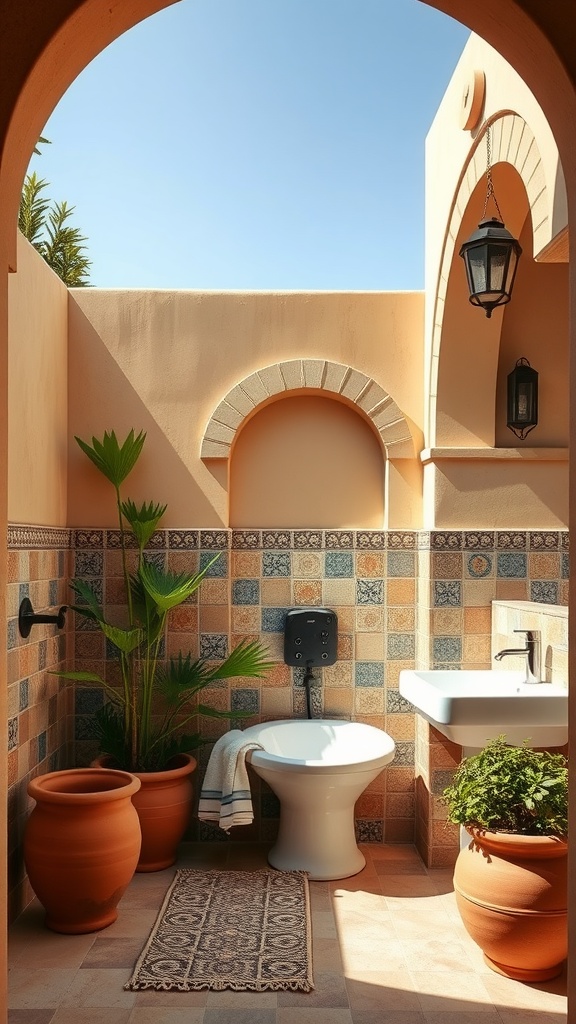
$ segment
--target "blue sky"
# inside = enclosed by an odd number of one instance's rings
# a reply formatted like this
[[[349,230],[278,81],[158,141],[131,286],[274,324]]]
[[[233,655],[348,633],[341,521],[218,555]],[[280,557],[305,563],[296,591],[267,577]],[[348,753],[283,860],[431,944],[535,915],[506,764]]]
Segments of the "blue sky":
[[[88,238],[92,285],[107,287],[230,289],[410,290],[423,288],[424,140],[468,35],[468,29],[416,0],[183,0],[132,29],[96,58],[72,84],[42,132],[52,141],[29,167],[51,183],[45,195],[75,205],[74,222]]]

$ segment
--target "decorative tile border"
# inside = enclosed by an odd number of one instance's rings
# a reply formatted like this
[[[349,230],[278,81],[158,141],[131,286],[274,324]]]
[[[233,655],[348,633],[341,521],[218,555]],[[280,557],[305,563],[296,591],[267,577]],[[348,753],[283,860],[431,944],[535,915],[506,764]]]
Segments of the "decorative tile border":
[[[50,549],[69,548],[71,544],[71,530],[66,528],[9,524],[7,531],[7,549]]]

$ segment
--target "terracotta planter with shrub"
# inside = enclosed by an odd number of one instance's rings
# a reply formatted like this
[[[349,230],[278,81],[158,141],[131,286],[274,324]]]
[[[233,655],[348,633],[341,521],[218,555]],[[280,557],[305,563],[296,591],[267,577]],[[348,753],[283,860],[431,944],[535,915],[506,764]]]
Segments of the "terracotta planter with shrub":
[[[538,981],[553,978],[561,972],[567,953],[567,841],[562,837],[527,835],[468,828],[473,840],[466,849],[461,850],[455,866],[454,883],[458,908],[467,931],[483,951],[486,962],[494,970],[508,977],[525,981]]]
[[[31,780],[27,791],[36,802],[27,823],[24,840],[24,856],[27,873],[33,889],[46,911],[46,926],[55,931],[74,934],[99,930],[113,923],[118,915],[117,904],[133,876],[140,855],[141,834],[138,816],[131,799],[140,790],[140,780],[127,772],[92,768],[84,768],[52,772]]]

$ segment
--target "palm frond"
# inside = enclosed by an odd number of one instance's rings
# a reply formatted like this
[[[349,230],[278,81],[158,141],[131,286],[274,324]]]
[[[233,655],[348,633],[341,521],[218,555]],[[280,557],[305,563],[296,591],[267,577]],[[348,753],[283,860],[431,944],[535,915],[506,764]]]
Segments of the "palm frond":
[[[42,233],[45,227],[47,211],[51,202],[40,195],[49,183],[34,173],[27,176],[23,186],[20,203],[18,221],[19,229],[24,235],[36,248],[40,250]]]
[[[141,452],[147,434],[142,430],[136,437],[133,427],[123,442],[119,442],[114,431],[104,433],[102,440],[92,437],[92,446],[75,435],[75,439],[82,450],[106,478],[117,488],[121,485],[133,468]]]
[[[273,667],[273,662],[267,660],[268,652],[265,646],[257,641],[243,641],[236,646],[225,660],[218,666],[210,671],[210,679],[219,679],[245,676],[254,677],[261,677]]]
[[[153,502],[143,503],[138,507],[130,498],[121,503],[121,510],[135,537],[141,550],[146,547],[157,528],[159,522],[166,511],[167,505],[154,504]]]
[[[220,555],[216,555],[205,568],[196,574],[178,573],[160,569],[152,563],[143,561],[138,570],[141,581],[146,591],[159,609],[165,612],[182,603],[197,590],[208,569]]]

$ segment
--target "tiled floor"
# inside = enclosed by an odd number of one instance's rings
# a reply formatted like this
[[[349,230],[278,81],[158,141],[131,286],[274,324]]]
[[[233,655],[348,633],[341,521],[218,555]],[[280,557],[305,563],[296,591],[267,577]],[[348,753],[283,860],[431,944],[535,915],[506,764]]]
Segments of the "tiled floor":
[[[136,875],[121,903],[117,922],[101,932],[82,936],[59,935],[44,929],[42,909],[34,903],[11,929],[9,1024],[447,1024],[564,1024],[566,1019],[565,974],[547,983],[528,985],[500,977],[485,966],[480,952],[464,931],[454,904],[450,870],[426,870],[412,846],[362,846],[367,859],[366,869],[352,878],[336,882],[312,882],[314,992],[308,993],[133,992],[122,989],[152,926],[174,870]],[[183,846],[178,866],[256,870],[266,866],[265,849],[230,843]]]

